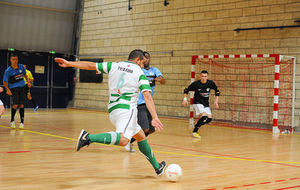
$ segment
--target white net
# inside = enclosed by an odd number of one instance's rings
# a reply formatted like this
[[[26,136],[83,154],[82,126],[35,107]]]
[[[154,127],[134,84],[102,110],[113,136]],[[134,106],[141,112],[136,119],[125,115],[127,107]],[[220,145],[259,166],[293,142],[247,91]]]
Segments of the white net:
[[[232,122],[233,124],[251,126],[261,128],[271,128],[273,124],[274,96],[275,57],[246,57],[244,58],[197,58],[195,68],[195,80],[199,79],[199,75],[202,70],[207,70],[209,73],[209,79],[214,80],[218,87],[221,93],[219,100],[219,109],[213,109],[214,119],[221,121]],[[292,125],[293,87],[293,59],[281,57],[280,66],[279,99],[278,126],[281,128],[290,128]],[[215,97],[213,97],[213,92],[210,100],[210,104],[212,108]]]

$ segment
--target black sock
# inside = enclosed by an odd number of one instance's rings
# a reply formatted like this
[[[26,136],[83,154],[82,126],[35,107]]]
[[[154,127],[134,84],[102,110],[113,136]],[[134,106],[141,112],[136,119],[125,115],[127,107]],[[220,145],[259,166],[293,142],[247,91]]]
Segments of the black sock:
[[[201,126],[202,125],[197,125],[198,123],[198,121],[193,130],[193,133],[198,132],[198,131]]]
[[[21,119],[21,123],[24,123],[24,108],[19,108],[20,117]]]
[[[131,143],[132,143],[137,139],[132,138],[130,142]]]
[[[14,119],[16,112],[17,109],[11,108],[11,122],[15,121],[14,120]]]
[[[132,138],[130,142],[130,143],[134,143],[132,142],[136,141],[136,139]],[[149,132],[145,132],[146,138],[150,133]]]
[[[194,128],[193,133],[198,132],[199,128],[206,123],[206,121],[208,117],[206,116],[204,116],[200,118]]]

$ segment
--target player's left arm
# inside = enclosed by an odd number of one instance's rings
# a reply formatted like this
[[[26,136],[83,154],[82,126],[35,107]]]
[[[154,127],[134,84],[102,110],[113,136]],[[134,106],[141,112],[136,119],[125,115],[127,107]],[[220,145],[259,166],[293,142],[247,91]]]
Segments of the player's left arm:
[[[160,84],[165,84],[165,80],[162,74],[159,69],[155,68],[155,75],[157,76],[154,80],[158,82],[160,82]]]
[[[219,91],[217,86],[212,80],[212,88],[215,92],[215,99],[214,104],[216,109],[217,108],[218,110],[219,106],[218,101],[219,101],[220,91]]]
[[[142,92],[142,93],[144,97],[147,108],[149,111],[152,117],[152,122],[151,122],[152,124],[155,128],[157,130],[160,132],[163,128],[163,125],[159,119],[157,114],[154,102],[151,95],[150,91],[146,90],[145,90],[143,91]]]

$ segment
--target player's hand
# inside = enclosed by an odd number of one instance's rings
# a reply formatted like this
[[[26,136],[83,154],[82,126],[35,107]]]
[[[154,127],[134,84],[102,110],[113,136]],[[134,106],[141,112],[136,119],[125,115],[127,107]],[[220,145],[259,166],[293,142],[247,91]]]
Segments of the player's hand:
[[[3,91],[3,88],[1,86],[0,88],[0,93],[4,92]]]
[[[10,96],[12,95],[11,91],[9,90],[7,90],[6,94]]]
[[[69,61],[66,60],[62,58],[57,58],[53,59],[56,60],[54,61],[58,63],[60,67],[65,67],[63,68],[68,67],[69,67]]]
[[[215,108],[218,109],[219,107],[218,102],[214,102]]]
[[[31,88],[31,86],[32,86],[30,82],[26,84],[29,86],[27,87]]]
[[[158,118],[154,118],[153,120],[152,118],[152,125],[155,129],[156,130],[159,132],[163,129],[163,125],[159,119]]]
[[[182,102],[182,106],[186,107],[188,105],[188,101],[187,100],[183,100]]]

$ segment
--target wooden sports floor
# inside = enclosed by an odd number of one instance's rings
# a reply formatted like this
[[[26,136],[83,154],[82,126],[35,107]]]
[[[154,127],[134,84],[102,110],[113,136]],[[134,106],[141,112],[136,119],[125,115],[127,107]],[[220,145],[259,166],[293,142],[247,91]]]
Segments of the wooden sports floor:
[[[244,189],[270,189],[274,190],[295,189],[300,189],[300,134],[273,136],[270,131],[254,130],[233,128],[216,125],[203,126],[200,130],[203,139],[197,140],[191,137],[187,120],[179,119],[161,118],[164,125],[163,132],[150,135],[148,140],[158,161],[166,160],[167,164],[175,163],[180,165],[183,170],[183,178],[178,182],[174,183],[167,180],[165,176],[157,177],[151,166],[142,154],[138,151],[134,153],[128,153],[121,147],[96,144],[92,144],[78,152],[75,152],[76,141],[81,129],[85,129],[90,133],[97,133],[115,130],[108,118],[108,114],[104,112],[72,109],[64,110],[40,110],[36,113],[26,109],[25,116],[25,130],[13,130],[9,129],[10,109],[0,120],[0,190],[25,189],[23,190],[44,189],[113,189],[132,190],[147,189],[172,190],[195,189],[199,190]],[[19,121],[18,115],[15,121]]]

